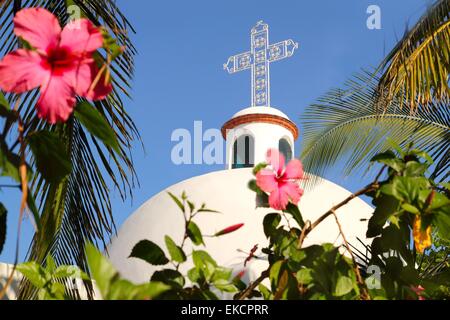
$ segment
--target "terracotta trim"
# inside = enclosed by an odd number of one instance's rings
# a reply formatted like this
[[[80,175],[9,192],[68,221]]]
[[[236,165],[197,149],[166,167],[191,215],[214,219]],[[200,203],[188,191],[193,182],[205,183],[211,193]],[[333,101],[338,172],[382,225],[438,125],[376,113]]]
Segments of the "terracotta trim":
[[[248,123],[256,123],[254,122],[265,123],[276,124],[281,126],[289,130],[293,135],[294,141],[298,139],[299,131],[295,123],[283,117],[275,115],[267,114],[245,114],[247,115],[242,115],[231,119],[224,124],[221,129],[222,135],[225,140],[226,138],[226,131],[234,128],[240,125]]]

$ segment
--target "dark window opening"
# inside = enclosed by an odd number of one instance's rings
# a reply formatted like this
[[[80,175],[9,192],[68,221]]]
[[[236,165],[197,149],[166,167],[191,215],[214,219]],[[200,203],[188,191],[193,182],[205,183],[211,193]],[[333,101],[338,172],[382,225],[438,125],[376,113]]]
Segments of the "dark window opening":
[[[292,149],[289,143],[286,139],[283,138],[279,140],[279,150],[284,156],[286,160],[286,161],[290,161],[292,158]]]
[[[233,158],[232,167],[233,169],[238,168],[254,167],[254,137],[246,135],[239,137],[234,143],[233,148]]]

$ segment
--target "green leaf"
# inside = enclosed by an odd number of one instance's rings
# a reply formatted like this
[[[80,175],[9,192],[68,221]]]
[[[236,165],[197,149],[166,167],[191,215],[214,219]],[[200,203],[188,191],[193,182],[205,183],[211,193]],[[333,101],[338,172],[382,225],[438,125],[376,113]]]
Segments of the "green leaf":
[[[398,200],[392,196],[383,194],[374,200],[373,203],[375,206],[375,210],[372,216],[369,220],[368,227],[366,234],[366,237],[371,238],[381,234],[383,226],[385,225],[390,216],[391,216],[397,212],[399,204]]]
[[[270,213],[265,216],[263,221],[264,231],[265,234],[268,239],[276,230],[281,220],[281,215],[277,213]]]
[[[92,278],[96,281],[96,285],[98,288],[103,298],[103,299],[107,299],[110,290],[112,278],[117,277],[117,272],[110,262],[106,259],[94,245],[89,242],[86,246],[86,254],[89,267]]]
[[[129,257],[139,258],[153,265],[166,265],[169,261],[165,255],[163,250],[159,246],[153,242],[149,240],[142,240],[136,244],[133,248],[131,253]]]
[[[190,213],[193,213],[195,209],[195,206],[193,202],[192,204],[192,202],[188,200],[186,201],[190,209]]]
[[[177,205],[182,212],[183,212],[183,214],[185,209],[183,204],[179,199],[179,198],[175,196],[175,195],[170,192],[167,192],[172,199]]]
[[[348,293],[353,289],[354,285],[352,279],[346,276],[340,276],[338,279],[335,289],[334,294],[336,296],[342,296]]]
[[[78,278],[87,281],[91,280],[90,279],[88,275],[75,266],[62,265],[57,267],[53,274],[53,278],[63,279],[68,278]]]
[[[408,161],[406,164],[404,172],[405,177],[406,176],[420,176],[424,175],[428,167],[428,165],[424,164],[414,161]]]
[[[259,193],[257,192],[261,192],[259,188],[257,186],[256,181],[257,180],[253,179],[248,182],[248,185],[247,185],[250,190]]]
[[[388,166],[397,172],[402,172],[405,166],[404,162],[400,159],[396,157],[396,156],[392,151],[388,150],[388,151],[375,155],[371,160],[371,162],[376,162],[384,164]]]
[[[33,261],[29,262],[28,262],[17,265],[17,270],[28,280],[36,287],[39,288],[43,288],[50,279],[50,277],[46,272],[42,266],[37,263]]]
[[[378,162],[385,163],[381,161],[396,159],[397,158],[396,154],[392,151],[391,150],[387,150],[387,151],[379,153],[370,159],[371,162]]]
[[[257,192],[255,200],[256,208],[268,208],[270,207],[267,194],[263,192]]]
[[[419,209],[418,209],[414,206],[410,204],[406,203],[405,203],[400,206],[406,211],[414,214],[418,214],[420,213]]]
[[[170,290],[170,286],[167,285],[161,282],[156,282],[152,281],[152,282],[139,286],[140,287],[142,287],[142,291],[139,293],[142,294],[143,298],[149,298],[154,299],[161,295],[163,293],[169,290]]]
[[[16,182],[20,182],[20,176],[19,172],[20,158],[18,155],[13,153],[9,151],[5,143],[1,137],[0,140],[0,176],[5,176],[10,177],[16,181]]]
[[[434,211],[447,207],[446,209],[448,210],[450,206],[450,200],[446,195],[439,193],[435,193],[433,199],[430,204],[428,208]]]
[[[203,203],[201,207],[201,208],[198,209],[197,212],[214,213],[220,213],[219,211],[211,209],[206,208],[206,205]]]
[[[409,177],[395,176],[391,184],[385,185],[381,187],[381,192],[393,196],[399,200],[404,201],[410,203],[414,202],[419,195],[420,190],[424,189],[429,187],[429,183],[427,179],[423,177]]]
[[[253,168],[253,175],[255,175],[261,170],[267,167],[268,164],[263,162],[258,164]]]
[[[181,247],[177,246],[173,240],[167,235],[165,237],[165,242],[170,255],[172,259],[173,260],[180,263],[186,261],[186,256]]]
[[[74,114],[75,116],[91,134],[99,139],[107,146],[113,149],[116,153],[120,154],[120,149],[118,141],[113,129],[104,116],[98,111],[96,107],[85,101],[83,101],[76,106]]]
[[[208,262],[214,266],[216,267],[217,265],[216,261],[205,251],[201,250],[195,250],[192,252],[192,256],[195,267],[201,269],[203,265],[207,262]]]
[[[447,210],[445,211],[434,214],[433,219],[434,224],[436,225],[439,235],[442,239],[449,240],[450,242],[450,210],[447,206]]]
[[[106,29],[102,29],[103,42],[103,46],[108,52],[111,56],[111,60],[113,60],[123,53],[123,48],[118,44],[116,39],[111,36],[107,31]]]
[[[417,149],[413,149],[408,152],[407,155],[412,155],[423,158],[429,165],[433,164],[434,162],[432,158],[427,152]]]
[[[198,269],[196,266],[188,271],[187,275],[189,279],[192,283],[197,283],[199,284],[203,282],[204,280],[203,274],[201,273],[201,269]]]
[[[404,154],[404,152],[401,146],[393,139],[389,137],[386,140],[386,141],[388,144],[389,145],[397,151],[400,156],[403,156]]]
[[[291,203],[290,202],[285,210],[282,210],[287,213],[291,214],[294,219],[298,224],[301,227],[299,228],[303,228],[304,226],[304,222],[298,206]]]
[[[212,277],[212,281],[223,280],[229,281],[230,278],[232,273],[232,269],[228,268],[220,267],[216,267],[214,271],[214,273]]]
[[[36,228],[38,233],[41,229],[41,224],[39,212],[36,205],[34,197],[32,193],[33,192],[28,192],[27,200],[27,204],[29,209],[33,215],[34,221],[36,224]]]
[[[171,289],[169,285],[159,282],[151,282],[139,285],[136,285],[127,280],[123,279],[119,279],[111,282],[111,288],[109,294],[106,299],[109,300],[139,300],[157,298],[161,294]]]
[[[51,296],[47,299],[52,300],[64,300],[65,298],[65,287],[62,283],[56,282],[55,282],[51,284],[50,289],[49,296]]]
[[[270,268],[269,276],[273,291],[275,291],[278,286],[279,279],[282,273],[281,271],[283,270],[284,262],[283,260],[278,260],[280,261],[275,262]]]
[[[175,270],[169,269],[162,269],[164,270],[156,271],[154,272],[151,278],[152,283],[153,281],[162,282],[171,286],[171,287],[175,287],[181,289],[185,284],[185,280],[182,274],[179,272]],[[195,270],[197,269],[192,269]]]
[[[259,284],[258,288],[262,295],[263,295],[264,299],[264,300],[268,300],[273,299],[273,295],[269,289],[265,285],[261,284]]]
[[[302,285],[307,285],[313,281],[313,275],[312,277],[313,270],[308,268],[301,268],[296,274],[297,281]]]
[[[9,103],[2,92],[0,90],[0,116],[4,109],[5,110],[7,111],[11,109]]]
[[[57,183],[71,173],[72,169],[72,164],[64,145],[56,133],[44,130],[40,131],[34,132],[28,136],[28,142],[36,161],[36,167],[45,179],[49,182]]]
[[[201,290],[200,293],[202,300],[218,300],[218,298],[215,293],[214,293],[210,290]]]
[[[46,264],[45,268],[46,270],[49,274],[53,274],[56,269],[56,264],[52,256],[49,253],[46,258]]]
[[[7,211],[3,204],[0,201],[0,255],[2,251],[6,240],[6,236],[7,220]]]
[[[86,244],[86,253],[90,270],[94,280],[96,281],[96,285],[99,289],[103,299],[108,300],[114,300],[118,299],[123,300],[154,298],[171,288],[167,285],[160,282],[151,282],[140,285],[135,285],[129,281],[124,279],[121,279],[118,273],[109,261],[91,244]]]
[[[192,221],[190,221],[187,228],[187,232],[188,236],[192,242],[196,245],[199,245],[204,244],[202,235],[200,230],[198,226]]]
[[[192,252],[192,256],[195,267],[199,270],[200,274],[199,275],[200,279],[204,276],[206,281],[210,281],[213,277],[215,271],[217,267],[217,263],[216,262],[206,251],[200,250],[195,250]]]
[[[221,279],[218,280],[213,282],[213,285],[219,290],[225,292],[236,292],[237,290],[237,288],[231,283],[227,280]]]
[[[0,90],[0,117],[3,117],[12,122],[16,121],[18,117],[18,115],[17,111],[12,110],[9,103]]]

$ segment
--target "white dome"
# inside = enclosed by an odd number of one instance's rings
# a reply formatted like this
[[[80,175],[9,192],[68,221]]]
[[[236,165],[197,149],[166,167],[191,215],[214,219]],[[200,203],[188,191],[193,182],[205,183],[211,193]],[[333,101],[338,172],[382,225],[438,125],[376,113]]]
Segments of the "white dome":
[[[248,189],[247,184],[252,177],[251,168],[218,171],[194,177],[171,186],[167,190],[179,196],[184,190],[191,200],[199,207],[204,201],[208,208],[218,210],[222,214],[210,213],[199,214],[194,218],[204,234],[212,234],[226,227],[239,223],[244,223],[243,227],[233,233],[216,238],[204,237],[206,249],[219,264],[233,268],[239,271],[244,268],[243,264],[247,254],[239,252],[238,250],[249,252],[254,245],[258,244],[257,256],[265,257],[260,252],[268,243],[263,231],[262,222],[265,214],[275,210],[263,208],[255,209],[255,193]],[[145,238],[157,243],[167,253],[163,236],[170,235],[178,245],[182,239],[184,231],[184,221],[178,208],[164,190],[147,201],[126,220],[109,246],[108,251],[112,262],[123,276],[136,283],[146,282],[156,268],[136,258],[128,258],[134,245]],[[315,189],[304,194],[300,201],[300,208],[304,219],[313,221],[322,214],[350,195],[349,191],[327,180],[323,180]],[[363,250],[356,238],[366,241],[365,232],[368,218],[374,210],[361,199],[357,198],[336,211],[348,241]],[[330,242],[340,246],[342,242],[334,218],[330,217],[311,232],[304,244],[306,246],[316,243]],[[253,281],[268,265],[264,259],[253,259],[248,266],[248,280]],[[180,272],[185,272],[193,265],[188,265]],[[186,247],[186,252],[190,253],[190,248]]]
[[[243,115],[254,114],[267,114],[279,116],[284,118],[290,120],[286,114],[279,110],[273,107],[265,107],[267,106],[260,107],[256,106],[252,106],[241,110],[233,115],[232,119]]]

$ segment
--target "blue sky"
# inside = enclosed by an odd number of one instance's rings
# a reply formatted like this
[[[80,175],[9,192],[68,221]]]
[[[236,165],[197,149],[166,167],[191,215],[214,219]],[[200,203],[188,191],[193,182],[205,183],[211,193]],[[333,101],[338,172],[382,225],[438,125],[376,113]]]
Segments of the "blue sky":
[[[270,39],[272,43],[291,38],[298,42],[300,46],[293,57],[271,65],[271,102],[300,126],[299,117],[306,106],[329,89],[340,85],[359,68],[376,66],[402,35],[407,25],[413,24],[431,1],[425,0],[374,0],[262,1],[237,0],[217,1],[206,0],[198,1],[167,0],[149,1],[137,0],[131,1],[119,0],[118,3],[138,32],[132,38],[139,52],[136,61],[136,70],[132,93],[133,101],[126,101],[126,106],[141,133],[146,152],[136,142],[133,155],[141,186],[135,189],[133,199],[122,203],[118,193],[113,191],[113,207],[116,223],[119,227],[125,219],[146,200],[163,189],[181,180],[211,171],[223,169],[225,165],[174,165],[170,159],[171,150],[175,143],[170,140],[173,129],[184,128],[193,131],[194,121],[203,120],[203,129],[218,128],[236,112],[250,104],[250,71],[230,75],[221,68],[228,56],[249,50],[250,44],[249,32],[258,20],[263,20],[270,25]],[[14,258],[19,192],[3,190],[0,199],[9,210],[7,242],[0,261],[13,262]],[[362,186],[366,181],[354,175],[343,179],[338,170],[331,169],[325,177],[353,191]],[[381,30],[370,30],[365,26],[368,15],[365,11],[369,5],[378,5],[381,10]],[[32,233],[31,223],[27,219],[24,223],[21,244],[21,258],[25,256]],[[295,153],[300,151],[301,132]]]

